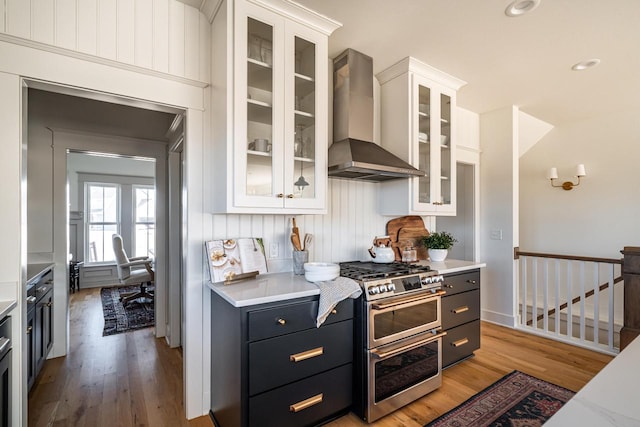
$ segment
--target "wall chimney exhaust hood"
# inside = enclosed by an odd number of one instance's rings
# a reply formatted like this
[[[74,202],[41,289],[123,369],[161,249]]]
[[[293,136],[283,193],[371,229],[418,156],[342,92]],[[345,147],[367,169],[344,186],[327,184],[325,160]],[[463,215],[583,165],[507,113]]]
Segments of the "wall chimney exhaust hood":
[[[354,50],[348,49],[334,59],[334,96],[333,109],[334,143],[328,148],[328,177],[363,180],[377,182],[415,176],[425,176],[424,172],[417,169],[373,142],[373,69],[372,58]]]

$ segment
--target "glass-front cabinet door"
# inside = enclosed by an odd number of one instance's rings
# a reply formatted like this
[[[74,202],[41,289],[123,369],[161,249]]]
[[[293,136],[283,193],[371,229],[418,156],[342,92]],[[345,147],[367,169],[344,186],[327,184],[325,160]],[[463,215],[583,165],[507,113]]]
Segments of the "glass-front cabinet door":
[[[426,173],[424,177],[412,178],[418,182],[413,195],[414,210],[440,213],[455,212],[455,178],[453,174],[455,162],[452,146],[453,137],[452,132],[452,95],[428,80],[414,74],[414,104],[412,109],[416,123],[413,140],[417,149],[417,167]]]
[[[237,22],[240,30],[238,40],[241,47],[236,58],[238,85],[236,103],[236,150],[234,154],[236,186],[234,193],[236,207],[261,208],[325,209],[327,136],[326,132],[327,100],[317,94],[326,94],[327,76],[326,63],[318,60],[327,57],[326,40],[310,29],[257,6],[244,3],[244,13]],[[321,83],[325,89],[318,90]]]

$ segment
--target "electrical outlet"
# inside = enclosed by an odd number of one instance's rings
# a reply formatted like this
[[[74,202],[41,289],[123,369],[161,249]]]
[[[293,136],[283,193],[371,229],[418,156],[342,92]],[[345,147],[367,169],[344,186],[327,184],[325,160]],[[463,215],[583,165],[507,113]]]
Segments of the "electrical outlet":
[[[493,240],[502,240],[503,238],[503,231],[500,229],[496,230],[491,230],[490,233],[490,239]]]
[[[272,258],[278,258],[279,254],[279,247],[278,243],[277,243],[273,242],[275,243],[270,243],[269,252],[269,257]]]

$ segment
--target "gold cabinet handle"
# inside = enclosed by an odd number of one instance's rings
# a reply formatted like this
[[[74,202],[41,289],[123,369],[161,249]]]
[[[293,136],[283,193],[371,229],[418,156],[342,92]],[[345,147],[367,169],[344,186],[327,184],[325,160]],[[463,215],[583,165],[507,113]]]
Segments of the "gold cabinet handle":
[[[296,354],[290,355],[290,361],[293,362],[299,362],[305,360],[322,355],[323,353],[323,347],[319,347],[313,349],[302,352]]]
[[[26,329],[26,334],[29,335],[32,333],[33,327],[34,326],[28,326],[27,331]]]
[[[323,393],[314,396],[294,404],[290,405],[290,411],[295,413],[303,410],[320,403],[323,401]]]
[[[337,310],[336,309],[332,309],[331,312],[331,314],[337,314]]]
[[[295,198],[294,197],[294,195],[292,194],[287,194],[286,198],[291,199]]]
[[[279,193],[275,196],[278,198],[284,198],[284,194],[283,193]]]
[[[285,319],[279,318],[275,320],[277,321],[276,322],[281,325],[285,325],[286,323]]]
[[[459,340],[458,340],[451,343],[451,346],[456,347],[458,347],[466,344],[469,342],[468,338],[464,338]]]
[[[452,310],[453,313],[455,314],[459,314],[465,312],[469,310],[469,307],[467,306],[463,306]]]

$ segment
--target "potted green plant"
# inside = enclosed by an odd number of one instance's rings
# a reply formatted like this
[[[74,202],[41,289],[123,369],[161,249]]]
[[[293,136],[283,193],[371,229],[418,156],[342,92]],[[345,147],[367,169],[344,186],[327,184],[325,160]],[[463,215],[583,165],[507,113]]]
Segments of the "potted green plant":
[[[426,236],[421,237],[421,242],[424,247],[428,249],[429,259],[434,262],[440,262],[445,260],[449,250],[457,240],[448,232],[442,231],[432,233]]]

